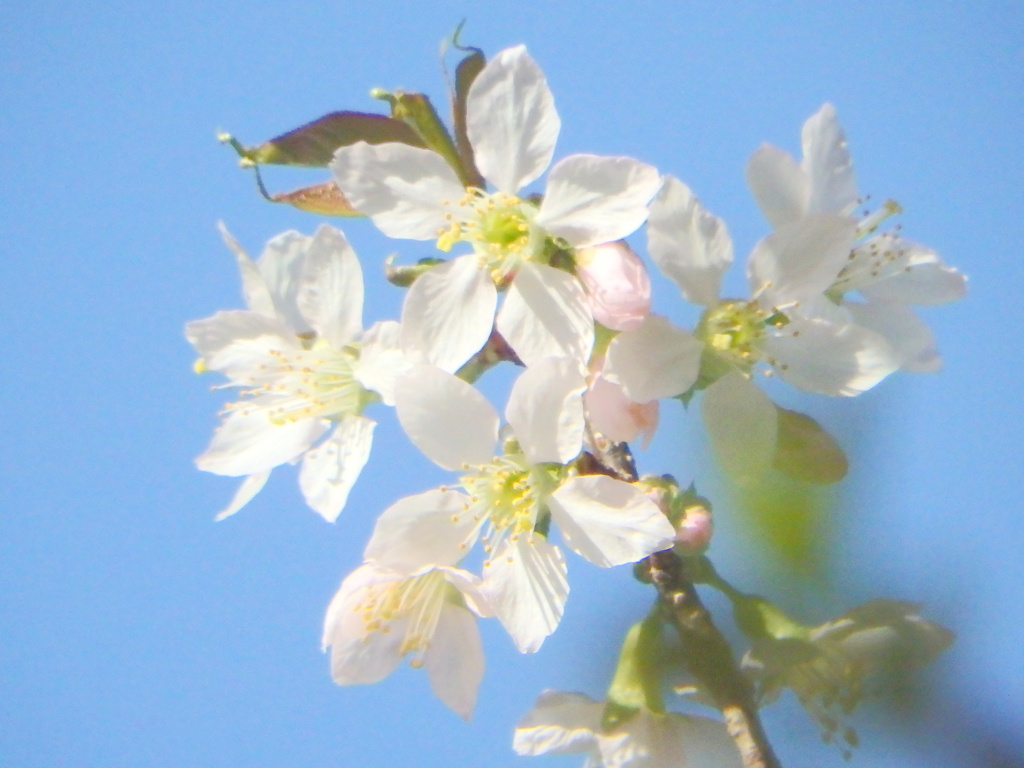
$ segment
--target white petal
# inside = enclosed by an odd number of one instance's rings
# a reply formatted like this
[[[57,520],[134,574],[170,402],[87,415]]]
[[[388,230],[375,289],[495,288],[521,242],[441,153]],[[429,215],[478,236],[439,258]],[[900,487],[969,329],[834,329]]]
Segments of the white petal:
[[[543,73],[522,45],[502,51],[489,61],[473,82],[467,97],[467,133],[474,152],[476,164],[483,176],[501,191],[513,194],[539,177],[551,162],[561,123]]]
[[[807,211],[810,192],[808,177],[790,154],[769,144],[763,144],[751,157],[747,164],[746,173],[747,182],[764,216],[775,229],[800,219]]]
[[[401,425],[412,442],[429,458],[443,468],[451,470],[463,469],[466,464],[482,464],[491,461],[498,433],[499,416],[483,395],[470,384],[433,366],[420,364],[413,366],[396,381],[395,392],[396,412]]]
[[[257,495],[264,486],[271,473],[271,469],[252,474],[246,477],[238,488],[229,505],[215,516],[215,521],[220,521],[236,513]]]
[[[418,277],[408,291],[403,304],[401,336],[403,351],[414,360],[423,360],[453,373],[483,347],[491,333],[497,301],[497,292],[489,275],[479,267],[476,256],[468,255],[434,267]]]
[[[938,305],[962,299],[966,294],[967,278],[956,269],[945,264],[935,252],[918,244],[897,240],[888,247],[897,254],[891,266],[882,270],[877,279],[871,279],[869,271],[853,288],[859,288],[864,295],[873,299],[923,305]]]
[[[538,534],[519,537],[516,543],[506,539],[485,565],[484,589],[499,619],[521,653],[532,653],[538,651],[545,638],[555,631],[562,616],[569,589],[566,577],[566,566],[560,550]]]
[[[276,236],[267,243],[257,263],[259,270],[272,297],[278,315],[298,334],[305,333],[312,330],[299,310],[296,299],[300,284],[306,255],[311,238],[294,231],[288,231]]]
[[[917,315],[902,303],[873,301],[865,304],[849,303],[844,304],[852,314],[857,324],[876,332],[885,338],[898,358],[902,369],[914,373],[933,373],[941,370],[941,360],[931,331]]]
[[[589,561],[603,568],[637,561],[650,554],[672,547],[675,530],[656,504],[633,485],[604,475],[572,477],[548,499],[552,517],[567,545]]]
[[[757,478],[771,466],[775,456],[778,430],[776,406],[756,385],[738,373],[730,373],[710,386],[702,395],[702,412],[709,439],[716,458],[725,470],[738,482],[743,483]]]
[[[651,205],[647,228],[649,253],[662,272],[676,283],[688,301],[703,305],[714,304],[718,299],[722,276],[733,260],[733,245],[724,222],[706,211],[687,186],[673,177],[667,176],[661,189]]]
[[[656,168],[627,157],[603,157],[579,154],[562,159],[549,171],[544,198],[536,219],[538,225],[577,248],[596,245],[624,238],[641,226],[648,216],[647,206],[662,182]]]
[[[328,428],[323,419],[306,419],[275,424],[270,421],[265,411],[260,408],[267,404],[257,399],[229,413],[215,433],[208,450],[196,459],[196,465],[201,470],[221,475],[234,476],[251,475],[293,460],[309,448]]]
[[[350,491],[367,461],[370,454],[375,421],[359,416],[346,416],[335,428],[331,436],[306,452],[303,459],[299,477],[300,488],[308,505],[330,522],[334,522],[344,507]]]
[[[361,603],[365,602],[368,587],[396,581],[399,577],[381,570],[371,564],[365,564],[346,577],[330,604],[326,613],[322,643],[323,648],[331,647],[332,678],[339,684],[368,684],[377,682],[389,675],[399,664],[403,655],[400,647],[403,641],[405,619],[398,619],[387,633],[378,631],[368,634],[364,621]]]
[[[296,298],[299,310],[311,328],[335,347],[341,347],[355,340],[362,331],[363,285],[362,271],[355,253],[343,234],[333,227],[321,225],[310,242],[305,260]]]
[[[567,357],[585,365],[589,359],[594,340],[593,318],[582,286],[576,278],[567,272],[549,266],[527,262],[521,266],[507,293],[503,306],[497,317],[496,327],[525,365],[531,366],[548,357]]]
[[[434,634],[424,656],[425,664],[432,690],[442,702],[465,720],[470,720],[476,701],[478,689],[484,673],[484,656],[475,616],[464,608],[448,603],[442,609]]]
[[[551,462],[566,464],[576,457],[581,449],[585,425],[582,394],[587,386],[577,362],[567,358],[545,358],[530,367],[520,375],[513,386],[505,413],[508,422],[522,447],[527,460],[532,464]]]
[[[337,149],[330,166],[339,188],[357,211],[370,217],[378,228],[388,237],[419,240],[434,240],[448,225],[444,214],[457,206],[465,191],[456,174],[441,156],[432,151],[399,143],[369,144],[364,141]]]
[[[450,490],[436,489],[401,499],[382,513],[378,519],[364,554],[364,558],[403,574],[410,574],[429,566],[450,566],[456,564],[465,554],[475,537],[477,525],[469,514],[465,514],[469,498],[464,494]]]
[[[855,235],[855,224],[851,219],[827,214],[814,214],[779,228],[756,245],[749,258],[747,269],[752,294],[758,297],[763,306],[783,308],[793,303],[808,300],[829,288],[848,259]]]
[[[235,310],[218,313],[211,317],[191,322],[186,325],[185,334],[203,360],[207,368],[224,374],[237,384],[250,384],[254,368],[264,363],[270,350],[291,350],[299,348],[295,335],[275,316],[269,317],[253,311]]]
[[[219,222],[218,226],[223,239],[228,248],[234,253],[242,281],[243,295],[249,309],[262,315],[269,317],[276,317],[276,311],[272,297],[259,269],[239,243],[229,232],[223,222]]]
[[[684,330],[674,327],[667,318],[651,314],[638,329],[619,333],[609,345],[603,373],[611,381],[621,384],[626,394],[633,402],[644,403],[665,397],[673,397],[687,391],[697,379],[704,345]]]
[[[534,706],[516,726],[513,747],[518,755],[558,754],[588,751],[596,746],[596,735],[600,730],[604,704],[581,694],[547,690],[542,693]]]
[[[846,137],[838,123],[834,107],[826,102],[819,111],[805,122],[802,131],[803,159],[801,166],[809,181],[808,213],[831,213],[847,215],[856,207],[858,196],[852,159],[847,148]]]
[[[774,359],[776,369],[784,380],[803,390],[829,395],[853,396],[865,391],[899,368],[900,361],[886,340],[874,331],[851,324],[842,325],[823,321],[792,318],[789,324],[775,332],[766,339],[765,348],[766,354]]]
[[[408,369],[410,362],[402,350],[400,342],[400,324],[394,321],[383,321],[374,324],[362,337],[358,362],[354,370],[354,375],[361,385],[367,389],[378,393],[385,404],[394,406],[394,392],[395,380]]]

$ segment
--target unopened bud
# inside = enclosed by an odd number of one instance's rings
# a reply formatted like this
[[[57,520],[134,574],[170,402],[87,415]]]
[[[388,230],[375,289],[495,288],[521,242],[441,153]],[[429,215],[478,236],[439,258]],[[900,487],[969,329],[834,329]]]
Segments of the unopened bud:
[[[685,508],[683,517],[677,526],[675,538],[675,551],[681,555],[696,555],[704,553],[708,547],[713,534],[713,522],[710,510],[702,504],[695,504]]]
[[[577,274],[586,289],[588,301],[595,319],[612,330],[624,331],[638,327],[651,311],[651,288],[648,274],[643,262],[622,240],[579,250],[575,255]]]

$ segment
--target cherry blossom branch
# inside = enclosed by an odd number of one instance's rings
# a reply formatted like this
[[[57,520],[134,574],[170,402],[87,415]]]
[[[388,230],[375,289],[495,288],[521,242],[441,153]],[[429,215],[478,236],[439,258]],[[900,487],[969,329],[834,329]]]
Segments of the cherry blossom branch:
[[[702,603],[681,559],[670,549],[650,555],[637,565],[638,573],[657,588],[666,617],[676,629],[684,648],[688,669],[710,695],[723,716],[727,730],[736,744],[746,768],[781,768],[758,714],[753,687],[737,666],[729,643],[713,623],[710,613]],[[612,442],[592,433],[591,440],[594,452],[587,454],[588,471],[597,471],[634,483],[638,478],[632,454],[627,444]]]
[[[642,563],[650,580],[658,590],[667,617],[676,629],[683,644],[688,669],[711,696],[724,718],[727,729],[740,751],[745,768],[780,768],[781,764],[774,753],[760,720],[753,695],[753,687],[737,666],[728,642],[715,626],[709,613],[686,574],[683,562],[671,549],[649,555]]]

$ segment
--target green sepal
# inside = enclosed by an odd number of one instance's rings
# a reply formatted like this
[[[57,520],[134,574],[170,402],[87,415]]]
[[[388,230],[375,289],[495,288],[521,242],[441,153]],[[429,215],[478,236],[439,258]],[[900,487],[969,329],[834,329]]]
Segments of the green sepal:
[[[713,349],[705,345],[702,352],[700,366],[697,379],[690,389],[676,397],[683,403],[684,407],[688,407],[694,396],[699,392],[706,389],[722,377],[734,370],[735,366]]]
[[[393,119],[403,122],[415,132],[426,147],[440,155],[453,169],[464,186],[472,186],[450,134],[427,96],[421,93],[389,92],[378,90],[371,93],[374,97],[387,101],[391,107]]]
[[[229,135],[222,135],[220,140],[231,145],[246,164],[270,164],[315,167],[325,167],[331,162],[336,149],[363,141],[372,144],[396,142],[418,147],[425,147],[426,143],[415,130],[403,121],[383,115],[348,111],[331,113],[254,147],[246,147]]]
[[[834,438],[813,419],[803,414],[778,407],[778,430],[777,445],[773,465],[778,470],[794,478],[818,484],[832,484],[844,478],[849,467],[845,454]]]
[[[614,676],[607,693],[608,706],[605,711],[605,718],[625,712],[634,712],[641,708],[657,713],[663,713],[665,709],[662,693],[661,673],[666,664],[668,652],[663,643],[661,631],[662,621],[653,612],[631,627],[625,636]]]
[[[760,596],[746,594],[732,590],[726,593],[732,603],[734,620],[742,632],[752,640],[767,638],[778,640],[787,639],[805,640],[808,636],[808,628],[792,620],[774,604]]]
[[[385,261],[384,271],[386,279],[395,286],[405,288],[410,286],[418,277],[438,264],[444,263],[444,259],[429,257],[421,259],[415,264],[394,266],[393,261],[396,255],[392,254]]]

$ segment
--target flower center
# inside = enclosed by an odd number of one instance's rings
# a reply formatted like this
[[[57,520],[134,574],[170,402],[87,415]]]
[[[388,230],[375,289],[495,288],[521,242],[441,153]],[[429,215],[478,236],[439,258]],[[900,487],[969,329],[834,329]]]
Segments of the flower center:
[[[513,195],[502,193],[488,194],[476,189],[469,189],[457,205],[455,212],[447,214],[450,224],[448,228],[440,231],[436,247],[446,252],[458,242],[469,242],[482,260],[482,266],[488,270],[497,285],[511,278],[520,263],[540,252],[544,237],[543,231],[532,224],[536,213],[536,206]]]
[[[373,397],[355,378],[354,371],[358,358],[358,350],[353,348],[335,348],[323,341],[318,341],[309,349],[283,351],[275,349],[266,350],[264,361],[250,378],[251,387],[242,393],[248,398],[259,398],[259,405],[247,399],[230,405],[228,409],[260,407],[266,411],[269,419],[277,425],[315,417],[337,420],[349,415],[359,415]]]
[[[557,485],[557,470],[528,465],[521,453],[497,457],[493,462],[475,467],[474,471],[460,478],[460,483],[470,497],[468,511],[484,528],[484,551],[489,554],[508,536],[513,542],[523,535],[532,536],[539,519],[546,511],[545,500]]]
[[[764,326],[772,320],[755,302],[739,301],[724,301],[708,309],[702,317],[697,327],[696,335],[712,348],[740,367],[744,372],[749,372],[760,357],[764,336]]]
[[[449,588],[442,571],[432,570],[424,574],[404,579],[373,584],[369,585],[353,611],[363,620],[364,642],[375,632],[386,634],[395,629],[404,632],[399,649],[401,654],[412,653],[419,654],[410,664],[417,666],[422,665],[422,654],[427,648],[434,634]]]

